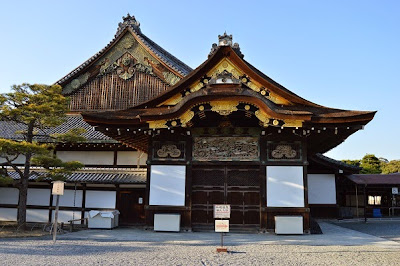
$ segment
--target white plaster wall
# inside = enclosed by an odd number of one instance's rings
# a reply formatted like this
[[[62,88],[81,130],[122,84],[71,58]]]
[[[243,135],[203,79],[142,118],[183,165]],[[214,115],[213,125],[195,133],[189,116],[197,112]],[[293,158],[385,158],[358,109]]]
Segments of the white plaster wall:
[[[44,189],[28,188],[27,199],[27,205],[28,205],[49,206],[50,202],[50,193],[51,193],[50,189]]]
[[[81,212],[79,211],[72,211],[60,210],[58,214],[58,220],[57,218],[58,223],[64,222],[62,223],[68,223],[69,220],[77,219],[81,219]],[[55,212],[54,210],[52,213],[52,222],[54,222]],[[79,224],[82,222],[78,221],[75,221],[74,224]]]
[[[17,188],[1,187],[0,188],[0,204],[18,204],[18,198],[19,192]]]
[[[267,178],[267,207],[304,207],[304,195],[303,172],[303,166],[266,166]]]
[[[87,165],[113,165],[114,157],[114,153],[111,151],[57,151],[57,155],[61,160],[66,161],[79,161],[84,164]]]
[[[115,209],[116,207],[116,191],[95,191],[87,190],[86,193],[86,200],[85,204],[86,208],[104,208]]]
[[[82,190],[76,190],[76,196],[75,194],[75,190],[69,189],[68,190],[64,190],[64,195],[60,195],[60,197],[59,206],[68,207],[80,207],[82,206],[82,202],[83,194]],[[56,204],[56,197],[57,196],[53,195],[53,206],[57,205]],[[75,206],[74,203],[74,196],[75,198]]]
[[[137,166],[138,162],[138,158],[142,153],[138,151],[118,151],[117,158],[117,164],[120,165],[128,165]],[[140,157],[139,165],[145,165],[147,160],[147,153],[143,154],[141,158]]]
[[[25,157],[24,155],[20,155],[12,162],[15,164],[24,164],[25,162]],[[0,158],[0,163],[6,162],[7,161],[3,158]]]
[[[48,222],[49,214],[49,210],[41,209],[27,209],[26,216],[27,214],[27,222],[37,222],[46,223]]]
[[[151,165],[150,184],[150,205],[157,205],[180,206],[185,206],[185,186],[186,168],[185,166],[163,165]]]
[[[0,208],[0,221],[17,221],[17,209],[15,208]]]
[[[308,174],[307,179],[308,177],[308,200],[309,204],[336,204],[336,193],[335,174]]]

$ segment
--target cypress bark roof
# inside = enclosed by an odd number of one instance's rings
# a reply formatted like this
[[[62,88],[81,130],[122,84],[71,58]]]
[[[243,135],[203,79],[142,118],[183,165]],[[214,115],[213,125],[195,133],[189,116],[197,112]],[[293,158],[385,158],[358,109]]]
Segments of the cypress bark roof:
[[[219,46],[206,61],[165,92],[155,98],[137,106],[125,110],[82,114],[85,120],[100,124],[102,123],[106,124],[112,120],[118,120],[118,124],[125,120],[130,123],[137,124],[153,119],[158,115],[158,119],[170,118],[186,111],[183,107],[191,104],[195,104],[213,96],[217,99],[236,96],[251,98],[255,101],[261,102],[265,106],[277,117],[283,117],[294,119],[298,116],[307,123],[359,123],[361,126],[367,124],[374,116],[376,112],[364,111],[344,110],[322,106],[309,101],[302,98],[271,79],[244,60],[231,46]],[[203,88],[186,96],[177,104],[173,106],[163,105],[162,103],[177,95],[184,95],[185,90],[194,83],[202,79],[206,74],[211,69],[224,58],[227,58],[246,72],[246,76],[259,82],[264,84],[268,84],[269,88],[272,92],[288,101],[289,104],[277,104],[255,92],[246,86],[246,84],[239,82],[236,84],[204,84]],[[308,119],[303,118],[308,115]]]

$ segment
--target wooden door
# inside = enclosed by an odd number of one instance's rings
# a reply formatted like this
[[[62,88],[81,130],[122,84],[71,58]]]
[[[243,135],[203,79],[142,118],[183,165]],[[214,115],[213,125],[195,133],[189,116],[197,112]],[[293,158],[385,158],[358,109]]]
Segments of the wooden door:
[[[231,205],[231,216],[230,223],[240,225],[256,225],[260,223],[260,190],[259,169],[242,169],[228,168],[226,171],[227,176],[226,191],[226,203]]]
[[[213,210],[213,204],[231,204],[231,215],[230,224],[235,225],[255,225],[259,224],[260,218],[260,189],[259,170],[248,167],[237,167],[223,166],[225,167],[193,168],[192,173],[192,224],[197,225],[214,225]]]
[[[118,209],[120,212],[119,221],[120,225],[141,224],[145,222],[144,201],[145,189],[133,189],[131,190],[121,190],[119,193]]]

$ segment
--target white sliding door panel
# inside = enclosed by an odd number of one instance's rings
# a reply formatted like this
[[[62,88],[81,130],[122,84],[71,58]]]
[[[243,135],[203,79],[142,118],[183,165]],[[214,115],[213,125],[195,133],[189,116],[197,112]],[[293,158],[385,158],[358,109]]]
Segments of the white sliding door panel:
[[[15,208],[0,208],[0,221],[17,221],[17,209]]]
[[[18,204],[18,202],[19,192],[17,188],[1,187],[0,188],[0,204]]]
[[[65,188],[64,193],[60,198],[59,206],[68,207],[80,207],[82,206],[82,202],[83,194],[82,190],[76,190],[66,189]],[[56,201],[56,195],[53,195],[53,204],[55,207]]]
[[[49,218],[49,210],[43,209],[27,209],[26,212],[26,221],[29,222],[34,222],[47,223]]]
[[[32,188],[28,188],[27,197],[27,205],[47,206],[49,206],[50,202],[51,189],[42,189]]]
[[[309,204],[336,204],[336,193],[335,174],[308,174],[308,200]]]
[[[267,166],[267,185],[267,207],[304,207],[304,195],[303,172],[303,166]]]
[[[85,204],[86,208],[104,208],[115,209],[116,207],[116,191],[97,191],[87,190],[86,193],[86,199]]]
[[[151,165],[150,184],[150,196],[149,205],[183,206],[185,205],[185,186],[186,166],[159,165]]]

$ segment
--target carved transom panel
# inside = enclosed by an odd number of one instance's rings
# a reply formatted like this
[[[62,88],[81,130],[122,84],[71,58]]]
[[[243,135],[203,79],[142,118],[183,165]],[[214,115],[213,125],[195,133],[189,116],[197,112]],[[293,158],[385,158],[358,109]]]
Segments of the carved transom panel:
[[[178,146],[174,145],[170,144],[172,145],[162,145],[162,147],[161,148],[157,150],[157,156],[161,158],[166,158],[169,156],[173,158],[179,158],[181,154],[181,151],[176,147]]]
[[[156,140],[153,144],[153,159],[156,160],[184,160],[185,158],[185,142],[181,141],[182,142],[173,142],[167,141],[161,142]]]
[[[268,150],[267,152],[268,156],[268,160],[277,161],[277,160],[281,160],[298,161],[302,159],[301,150],[301,142],[294,142],[290,143],[282,142],[268,142],[267,144]]]
[[[210,161],[214,160],[219,161],[254,161],[259,160],[259,141],[257,137],[193,137],[193,160],[202,161]]]

